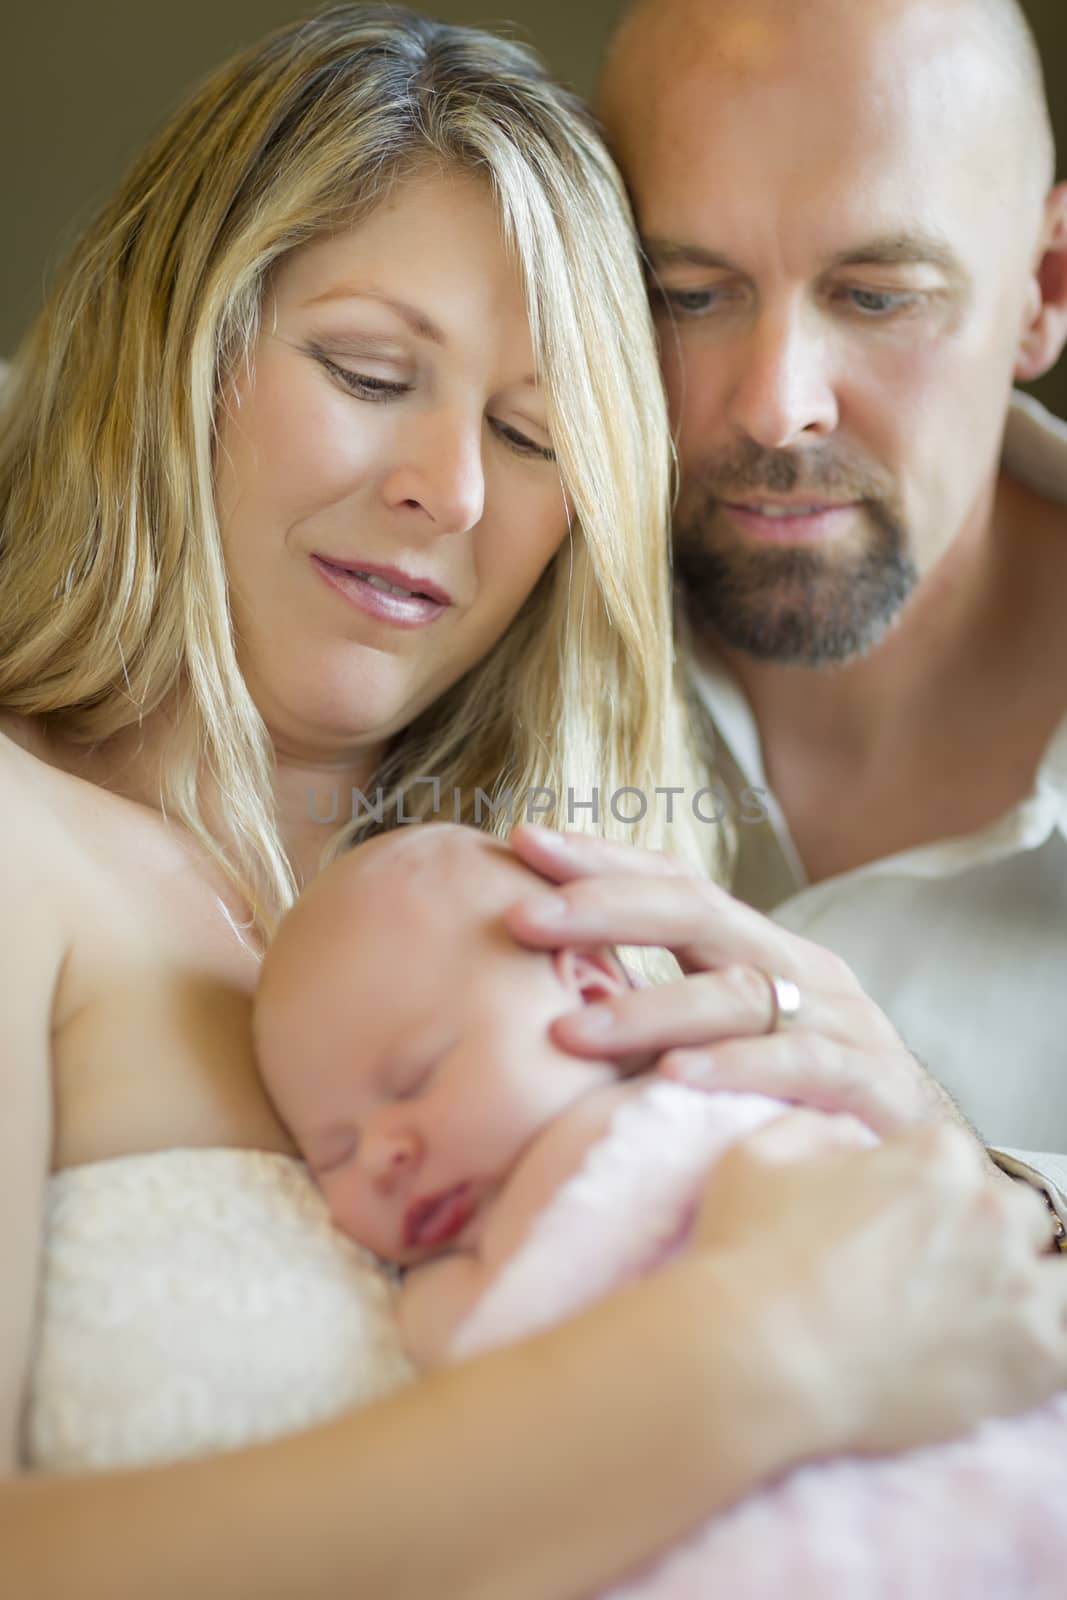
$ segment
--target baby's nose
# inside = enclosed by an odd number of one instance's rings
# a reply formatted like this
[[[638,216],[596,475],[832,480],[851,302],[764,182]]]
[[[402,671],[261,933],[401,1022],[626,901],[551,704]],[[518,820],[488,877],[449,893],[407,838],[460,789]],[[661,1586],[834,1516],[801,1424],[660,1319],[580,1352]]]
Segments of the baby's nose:
[[[370,1174],[376,1182],[387,1183],[401,1177],[414,1168],[418,1161],[420,1153],[419,1141],[414,1133],[399,1131],[388,1132],[384,1130],[371,1139],[365,1141],[363,1153]]]

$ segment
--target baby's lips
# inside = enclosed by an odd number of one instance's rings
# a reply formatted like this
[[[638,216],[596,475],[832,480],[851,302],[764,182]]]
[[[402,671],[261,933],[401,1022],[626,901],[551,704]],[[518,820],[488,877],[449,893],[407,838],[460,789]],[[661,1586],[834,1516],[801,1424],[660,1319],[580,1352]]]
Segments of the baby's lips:
[[[474,1211],[474,1200],[470,1182],[465,1182],[431,1196],[417,1199],[408,1209],[404,1219],[404,1246],[409,1249],[438,1247],[455,1237],[466,1225]]]

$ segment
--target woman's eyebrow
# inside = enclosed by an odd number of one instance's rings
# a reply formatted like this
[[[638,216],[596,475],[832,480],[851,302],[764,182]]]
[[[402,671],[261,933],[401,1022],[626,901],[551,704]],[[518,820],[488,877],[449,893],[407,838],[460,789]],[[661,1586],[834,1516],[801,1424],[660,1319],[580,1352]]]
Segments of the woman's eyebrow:
[[[401,318],[417,336],[442,346],[447,344],[446,336],[440,327],[415,306],[385,293],[348,284],[340,284],[304,302],[305,307],[342,299],[370,299],[385,306]]]

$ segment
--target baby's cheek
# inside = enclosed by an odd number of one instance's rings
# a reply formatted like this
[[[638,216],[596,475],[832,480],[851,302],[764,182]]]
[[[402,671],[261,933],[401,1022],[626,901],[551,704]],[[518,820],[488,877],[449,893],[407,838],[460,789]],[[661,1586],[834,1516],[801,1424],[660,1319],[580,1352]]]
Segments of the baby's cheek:
[[[354,1237],[352,1230],[358,1219],[351,1202],[350,1186],[344,1182],[347,1163],[332,1166],[328,1172],[315,1174],[318,1185],[326,1201],[333,1225],[350,1237]]]
[[[350,1158],[317,1177],[317,1181],[326,1201],[333,1225],[356,1243],[364,1246],[377,1254],[387,1254],[386,1246],[368,1200],[366,1180],[354,1159]]]

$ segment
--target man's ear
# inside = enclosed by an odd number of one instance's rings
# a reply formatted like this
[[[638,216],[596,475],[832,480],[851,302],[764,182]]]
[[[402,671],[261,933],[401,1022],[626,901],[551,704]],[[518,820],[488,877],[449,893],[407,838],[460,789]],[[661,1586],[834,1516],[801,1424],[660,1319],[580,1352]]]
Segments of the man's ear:
[[[565,949],[554,952],[553,959],[557,974],[565,987],[580,998],[584,1005],[614,998],[632,987],[614,952],[606,947],[596,949]]]
[[[1014,371],[1016,379],[1027,381],[1039,378],[1056,363],[1067,339],[1067,182],[1053,187],[1046,200],[1041,252],[1036,262],[1029,287],[1025,318]]]

